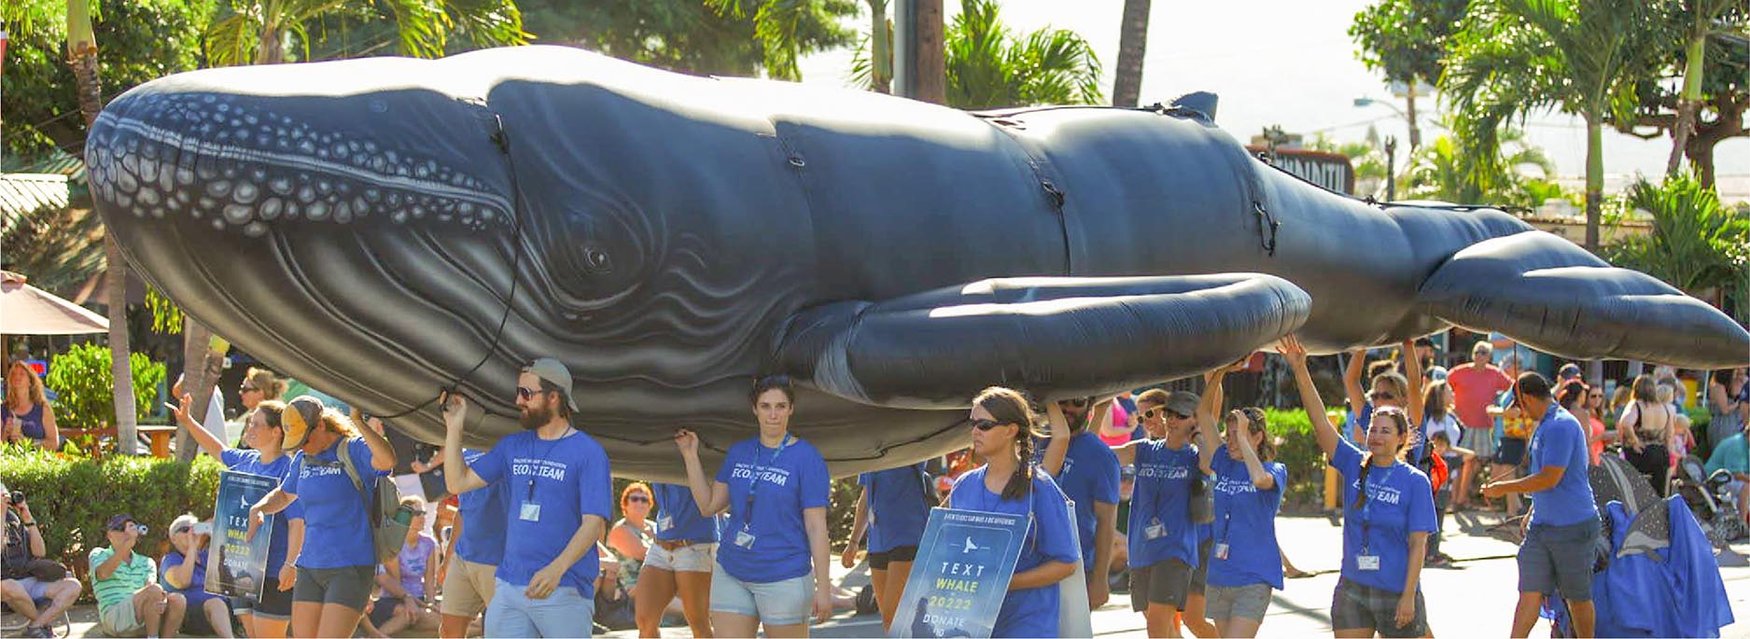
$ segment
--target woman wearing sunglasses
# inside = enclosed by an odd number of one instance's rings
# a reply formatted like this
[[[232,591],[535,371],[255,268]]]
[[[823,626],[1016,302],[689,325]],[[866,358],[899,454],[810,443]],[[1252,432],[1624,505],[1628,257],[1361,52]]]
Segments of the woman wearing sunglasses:
[[[1021,393],[1007,388],[989,387],[975,397],[969,415],[973,453],[987,463],[960,476],[949,496],[950,508],[1029,515],[1031,522],[1021,553],[994,625],[992,637],[1056,637],[1059,630],[1059,582],[1071,576],[1081,557],[1069,520],[1067,498],[1048,474],[1040,471],[1032,464],[1035,416]]]
[[[1401,407],[1384,407],[1374,410],[1366,436],[1366,450],[1341,438],[1329,420],[1306,363],[1307,352],[1294,336],[1283,337],[1280,349],[1290,363],[1319,444],[1330,463],[1347,480],[1344,489],[1343,559],[1341,577],[1333,595],[1331,617],[1335,637],[1422,637],[1428,633],[1425,604],[1418,587],[1428,538],[1437,527],[1430,480],[1402,458],[1415,437],[1410,418]]]
[[[1196,410],[1200,443],[1199,465],[1204,473],[1214,476],[1212,538],[1205,596],[1208,616],[1214,619],[1217,637],[1254,637],[1269,607],[1272,590],[1282,590],[1284,558],[1275,534],[1275,521],[1287,482],[1286,467],[1274,461],[1275,447],[1268,434],[1264,412],[1250,407],[1229,412],[1224,419],[1223,443],[1217,441],[1217,416],[1225,399],[1221,383],[1231,367],[1206,374],[1205,393]]]
[[[273,520],[265,578],[259,601],[243,598],[232,602],[247,635],[251,637],[284,637],[292,614],[293,588],[297,580],[296,561],[302,551],[305,529],[301,505],[295,503]],[[247,425],[242,437],[246,450],[229,447],[212,433],[195,422],[187,409],[193,402],[191,395],[183,394],[180,405],[168,404],[179,424],[186,429],[202,451],[220,460],[229,470],[271,477],[282,482],[293,467],[293,457],[283,450],[285,434],[282,419],[285,404],[276,400],[258,401],[247,416]]]
[[[653,505],[653,492],[648,484],[634,481],[623,489],[620,499],[620,506],[623,518],[614,523],[606,538],[608,547],[619,563],[618,585],[627,593],[633,592],[656,531],[648,517]]]
[[[703,516],[710,517],[728,510],[729,516],[711,580],[710,600],[714,635],[751,638],[762,624],[767,637],[806,637],[811,610],[815,619],[822,622],[832,614],[832,597],[826,517],[831,482],[824,459],[813,445],[787,432],[795,404],[795,391],[788,376],[767,376],[756,381],[749,398],[758,421],[758,435],[731,445],[713,483],[708,481],[698,457],[699,436],[687,429],[677,431],[675,440],[685,463],[689,486]]]
[[[1422,415],[1423,379],[1420,360],[1412,356],[1404,359],[1406,370],[1401,374],[1392,369],[1372,376],[1369,390],[1364,396],[1360,384],[1367,349],[1350,350],[1350,360],[1343,379],[1347,399],[1349,403],[1351,429],[1349,436],[1354,443],[1365,441],[1371,418],[1377,407],[1395,407],[1410,415]],[[1424,442],[1418,439],[1414,444],[1410,459],[1420,459]],[[1415,353],[1414,340],[1405,340],[1401,346],[1401,353]]]
[[[1187,618],[1201,616],[1201,605],[1194,616],[1189,609],[1194,574],[1205,559],[1199,556],[1199,527],[1192,518],[1193,500],[1201,497],[1203,488],[1199,466],[1199,448],[1191,442],[1196,425],[1194,415],[1198,397],[1182,391],[1170,395],[1161,389],[1150,389],[1138,398],[1139,419],[1149,438],[1127,442],[1112,449],[1121,465],[1135,465],[1136,471],[1129,515],[1128,542],[1132,609],[1144,613],[1149,637],[1181,637],[1177,616],[1184,610]]]

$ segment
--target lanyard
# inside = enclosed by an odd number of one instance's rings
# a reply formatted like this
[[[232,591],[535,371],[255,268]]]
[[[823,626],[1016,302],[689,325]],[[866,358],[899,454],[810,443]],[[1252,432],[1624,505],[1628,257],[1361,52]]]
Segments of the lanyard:
[[[545,449],[538,457],[534,457],[534,459],[546,460],[558,443],[566,439],[575,431],[569,429],[558,438],[550,441]],[[536,503],[534,498],[537,475],[534,471],[528,474],[526,494],[524,503]],[[533,442],[527,447],[532,450]],[[536,441],[540,440],[537,436]]]
[[[1154,493],[1151,500],[1153,508],[1150,514],[1156,522],[1165,515],[1166,505],[1166,495],[1171,479],[1167,476],[1173,467],[1171,463],[1171,453],[1178,452],[1166,447],[1163,440],[1156,440],[1161,442],[1154,452],[1158,454],[1155,458],[1161,468],[1160,475],[1154,478]],[[1187,486],[1187,509],[1189,506],[1189,486]],[[1157,446],[1151,443],[1143,446]]]
[[[1370,547],[1369,538],[1371,523],[1371,510],[1378,499],[1377,490],[1376,495],[1367,499],[1361,510],[1362,529],[1361,542],[1362,546],[1361,555],[1368,555]],[[1397,470],[1397,465],[1393,464],[1381,475],[1379,481],[1364,483],[1359,490],[1358,497],[1366,497],[1366,490],[1368,486],[1384,486]]]
[[[744,529],[750,527],[753,520],[754,507],[757,494],[757,488],[760,478],[775,462],[792,440],[792,436],[787,433],[768,462],[763,465],[758,463],[759,454],[763,446],[757,446],[754,455],[755,465],[751,473],[748,491],[744,501]]]

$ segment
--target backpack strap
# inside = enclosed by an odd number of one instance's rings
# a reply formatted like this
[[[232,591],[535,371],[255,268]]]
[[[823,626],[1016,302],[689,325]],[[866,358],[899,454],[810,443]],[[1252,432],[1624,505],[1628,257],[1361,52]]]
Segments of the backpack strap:
[[[359,493],[364,511],[367,517],[367,527],[373,527],[378,523],[376,514],[370,504],[370,500],[358,471],[350,456],[349,450],[351,438],[339,441],[338,456],[346,473]]]

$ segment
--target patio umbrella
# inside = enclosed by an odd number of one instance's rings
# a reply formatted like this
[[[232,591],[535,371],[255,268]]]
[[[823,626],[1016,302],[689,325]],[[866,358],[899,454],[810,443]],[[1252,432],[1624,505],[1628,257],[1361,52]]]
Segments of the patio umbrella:
[[[61,335],[103,333],[108,331],[107,319],[67,300],[27,284],[24,275],[0,270],[0,335]]]

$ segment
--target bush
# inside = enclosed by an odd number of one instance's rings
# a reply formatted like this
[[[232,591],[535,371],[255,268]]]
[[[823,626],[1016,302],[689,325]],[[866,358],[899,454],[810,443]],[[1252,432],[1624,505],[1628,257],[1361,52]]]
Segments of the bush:
[[[168,546],[165,534],[174,517],[189,511],[204,519],[212,516],[221,464],[205,455],[188,462],[142,457],[118,456],[94,459],[11,446],[0,449],[0,478],[10,490],[23,491],[34,516],[38,517],[48,556],[70,567],[88,587],[86,556],[92,548],[107,545],[103,526],[112,515],[125,512],[150,528],[139,547],[144,553],[159,557]]]
[[[1283,463],[1288,469],[1289,483],[1283,499],[1290,504],[1321,504],[1326,462],[1323,453],[1319,448],[1307,412],[1300,409],[1285,410],[1265,409],[1267,420],[1267,431],[1277,445],[1276,461]],[[1331,418],[1333,424],[1342,424],[1342,414],[1339,410]]]
[[[101,345],[88,343],[76,345],[53,359],[44,385],[58,393],[54,408],[57,425],[62,428],[98,428],[111,423],[115,413],[113,392],[114,378],[111,369],[111,349]],[[136,413],[142,415],[149,414],[157,395],[157,388],[166,378],[166,369],[163,364],[150,361],[146,355],[136,352],[130,356]]]

